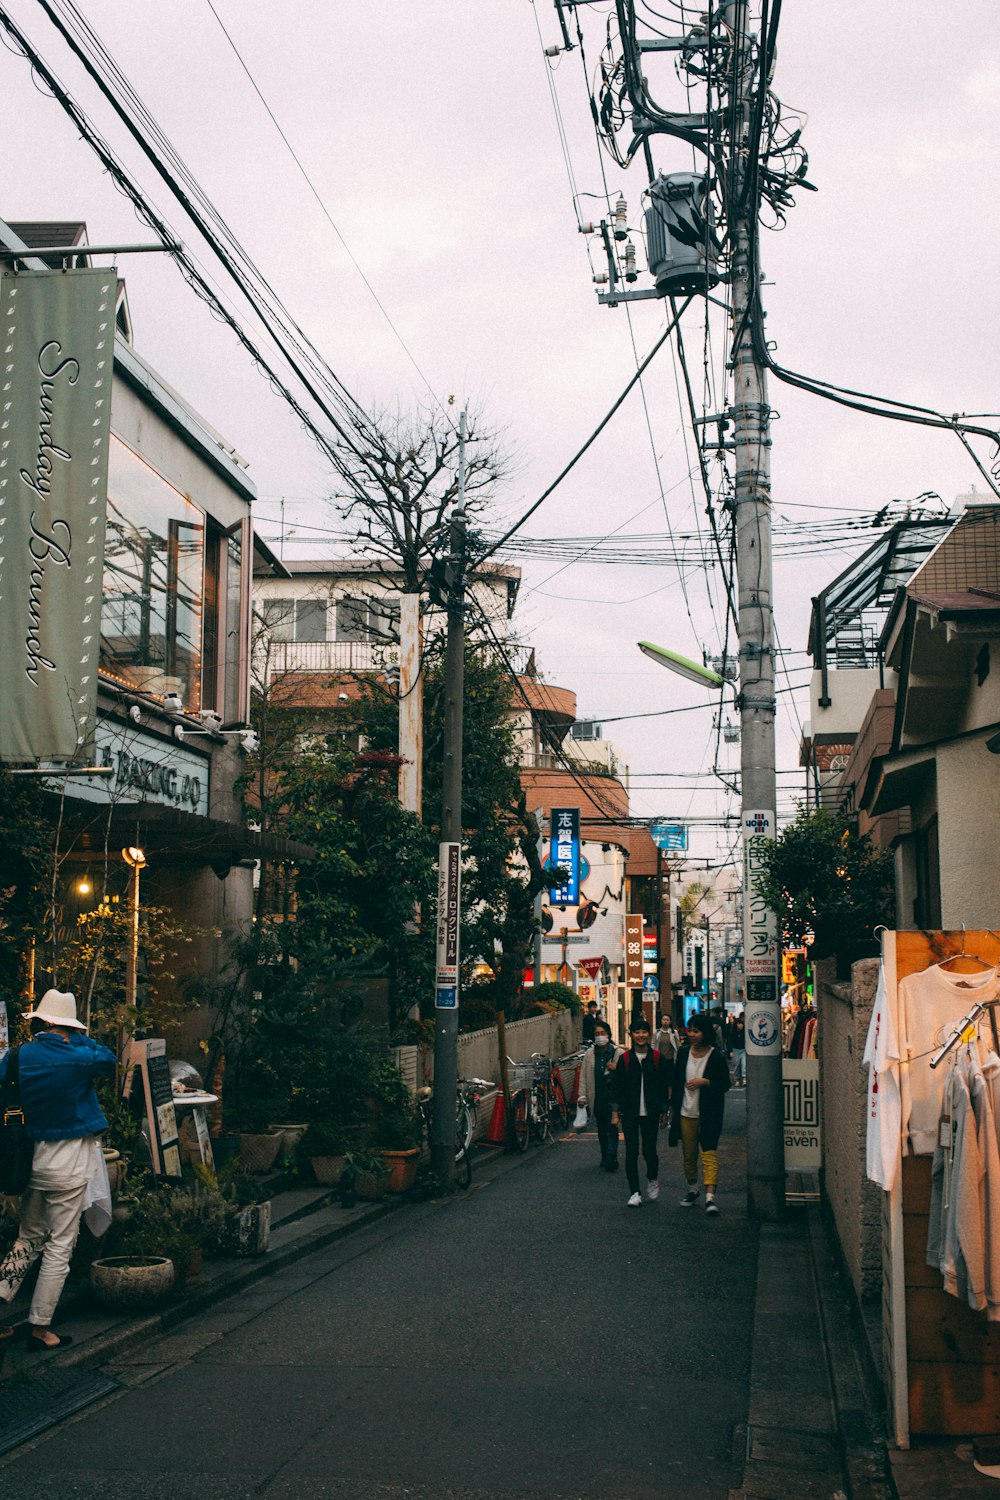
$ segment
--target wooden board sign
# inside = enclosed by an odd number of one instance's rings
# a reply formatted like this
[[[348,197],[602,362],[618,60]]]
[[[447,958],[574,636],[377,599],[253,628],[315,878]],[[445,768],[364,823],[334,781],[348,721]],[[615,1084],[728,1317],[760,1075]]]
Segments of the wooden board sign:
[[[154,1174],[181,1177],[181,1164],[174,1099],[164,1039],[133,1040],[130,1044],[122,1096],[139,1113],[138,1105],[141,1100],[148,1125],[151,1161]]]

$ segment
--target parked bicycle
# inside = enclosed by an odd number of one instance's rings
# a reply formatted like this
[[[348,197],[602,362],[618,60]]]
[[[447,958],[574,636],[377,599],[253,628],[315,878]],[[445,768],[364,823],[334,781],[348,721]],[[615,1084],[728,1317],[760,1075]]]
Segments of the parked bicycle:
[[[548,1109],[549,1117],[553,1124],[564,1130],[568,1128],[570,1113],[562,1081],[561,1069],[570,1059],[553,1060],[541,1053],[532,1054],[532,1061],[536,1063],[538,1074],[544,1076],[541,1080],[547,1094]]]
[[[533,1054],[529,1062],[515,1063],[508,1058],[508,1076],[511,1092],[511,1124],[514,1146],[520,1152],[525,1152],[530,1139],[546,1140],[555,1121],[565,1130],[569,1122],[569,1112],[557,1065],[545,1054]]]
[[[494,1087],[489,1081],[478,1079],[458,1079],[457,1084],[455,1139],[455,1184],[463,1188],[469,1188],[472,1178],[472,1148],[477,1122],[477,1108],[480,1095]],[[417,1091],[416,1103],[427,1147],[430,1145],[433,1115],[433,1090],[426,1086]]]

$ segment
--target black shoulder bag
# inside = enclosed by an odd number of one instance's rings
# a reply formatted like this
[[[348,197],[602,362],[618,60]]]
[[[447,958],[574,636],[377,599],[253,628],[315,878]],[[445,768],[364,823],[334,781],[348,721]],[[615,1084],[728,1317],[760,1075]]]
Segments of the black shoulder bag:
[[[15,1047],[10,1053],[6,1078],[2,1086],[2,1113],[0,1117],[0,1195],[12,1196],[21,1194],[27,1186],[31,1175],[34,1143],[27,1130],[20,1100],[19,1047]]]

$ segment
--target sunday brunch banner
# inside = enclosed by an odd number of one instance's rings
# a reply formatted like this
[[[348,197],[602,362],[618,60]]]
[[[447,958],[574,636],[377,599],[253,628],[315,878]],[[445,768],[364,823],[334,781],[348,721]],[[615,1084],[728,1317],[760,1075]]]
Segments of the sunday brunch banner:
[[[115,272],[107,269],[5,272],[0,283],[0,327],[3,353],[0,386],[0,695],[0,761],[85,761],[91,756],[95,729],[104,552],[116,285]]]

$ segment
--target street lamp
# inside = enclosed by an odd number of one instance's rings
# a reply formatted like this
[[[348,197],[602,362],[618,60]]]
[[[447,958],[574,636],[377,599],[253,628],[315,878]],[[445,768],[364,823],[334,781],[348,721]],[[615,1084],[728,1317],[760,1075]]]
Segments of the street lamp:
[[[130,868],[129,891],[129,936],[126,952],[126,964],[125,997],[127,1010],[134,1016],[137,1006],[137,978],[139,919],[139,895],[140,871],[147,863],[144,851],[136,845],[121,849],[122,858]],[[120,1058],[124,1050],[125,1024],[120,1029]]]
[[[647,641],[637,642],[640,651],[656,663],[694,682],[716,688],[725,686],[726,680],[721,674],[705,666],[668,649]]]

